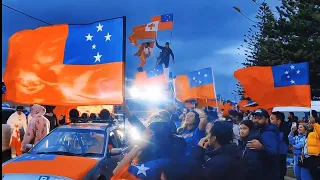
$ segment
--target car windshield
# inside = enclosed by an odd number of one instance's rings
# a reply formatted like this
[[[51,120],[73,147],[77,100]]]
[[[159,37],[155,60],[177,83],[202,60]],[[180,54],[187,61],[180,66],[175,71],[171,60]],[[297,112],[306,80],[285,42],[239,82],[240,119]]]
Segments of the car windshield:
[[[29,153],[44,154],[59,154],[64,155],[85,156],[103,156],[105,149],[106,137],[106,132],[102,130],[81,129],[63,128],[58,128],[54,130],[37,144],[35,146]]]

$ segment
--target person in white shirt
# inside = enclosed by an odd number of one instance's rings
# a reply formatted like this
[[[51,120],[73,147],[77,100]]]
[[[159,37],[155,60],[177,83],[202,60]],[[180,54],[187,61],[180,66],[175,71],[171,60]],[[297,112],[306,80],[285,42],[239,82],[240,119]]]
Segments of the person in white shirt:
[[[21,111],[23,111],[23,106],[17,106],[16,111],[16,112],[11,115],[8,119],[7,123],[11,128],[11,130],[12,135],[14,135],[17,133],[12,133],[16,128],[16,125],[20,132],[20,137],[24,137],[23,136],[26,131],[27,127],[27,120],[25,114]],[[11,156],[12,158],[16,157],[16,150],[15,148],[11,148]],[[11,145],[12,138],[11,136],[10,145]]]

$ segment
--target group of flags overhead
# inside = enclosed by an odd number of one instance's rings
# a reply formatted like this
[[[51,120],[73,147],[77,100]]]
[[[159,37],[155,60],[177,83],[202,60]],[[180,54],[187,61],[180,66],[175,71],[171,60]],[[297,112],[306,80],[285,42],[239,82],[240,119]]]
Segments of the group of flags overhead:
[[[151,18],[151,22],[150,23],[137,26],[133,27],[133,32],[129,37],[129,39],[130,43],[138,47],[140,47],[138,40],[151,39],[155,39],[157,35],[157,31],[168,30],[172,29],[173,27],[173,14],[167,14],[163,15],[158,15]]]
[[[124,18],[117,18],[87,25],[58,25],[43,27],[33,30],[25,30],[14,34],[9,41],[9,49],[6,69],[4,75],[4,81],[8,90],[5,94],[6,100],[27,104],[42,103],[53,105],[88,105],[111,104],[122,104],[124,97],[124,41]],[[256,66],[237,70],[234,75],[240,82],[245,92],[246,96],[255,101],[260,107],[267,108],[278,106],[296,106],[311,107],[311,101],[309,74],[309,66],[307,62],[300,63],[261,67]],[[196,100],[198,106],[217,106],[222,107],[216,96],[213,72],[211,68],[206,68],[200,70],[187,73],[176,77],[173,82],[175,98],[180,101],[194,104],[192,100]],[[143,50],[137,41],[143,39],[156,39],[157,31],[173,29],[173,14],[166,14],[152,17],[150,23],[134,27],[133,32],[129,37],[130,42],[140,47],[136,55],[141,56]],[[137,73],[136,78],[136,84],[164,83],[166,79],[162,67],[158,66],[153,69]],[[150,48],[154,47],[154,41],[150,41]]]

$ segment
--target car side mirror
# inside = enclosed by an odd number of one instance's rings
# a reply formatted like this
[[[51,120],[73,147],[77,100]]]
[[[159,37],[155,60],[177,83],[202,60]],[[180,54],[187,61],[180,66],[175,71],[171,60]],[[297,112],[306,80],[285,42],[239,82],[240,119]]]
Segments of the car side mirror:
[[[26,147],[26,151],[30,151],[28,150],[32,149],[33,145],[31,144],[27,144]]]
[[[121,148],[112,148],[110,152],[110,155],[113,156],[121,155],[123,151],[122,150]]]

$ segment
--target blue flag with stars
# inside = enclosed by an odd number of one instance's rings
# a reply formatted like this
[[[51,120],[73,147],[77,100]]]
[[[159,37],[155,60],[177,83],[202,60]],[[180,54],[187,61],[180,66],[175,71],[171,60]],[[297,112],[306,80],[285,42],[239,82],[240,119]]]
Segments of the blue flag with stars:
[[[110,63],[115,62],[119,62],[123,61],[123,31],[118,29],[123,29],[123,20],[120,18],[117,19],[104,21],[88,25],[69,25],[69,32],[65,46],[64,59],[63,63],[67,65],[90,65]]]
[[[277,87],[282,87],[294,85],[309,85],[309,64],[306,62],[303,63],[289,64],[274,66],[273,65],[272,70],[274,81],[274,86]]]
[[[150,78],[158,76],[163,74],[164,72],[163,66],[161,65],[157,65],[156,67],[148,70],[146,70],[147,77]]]
[[[162,173],[164,168],[166,168],[169,163],[169,160],[165,158],[161,159],[160,159],[149,161],[148,161],[143,164],[130,165],[127,169],[127,171],[122,170],[120,174],[118,174],[111,179],[117,179],[136,180],[140,179],[138,180],[160,179]]]
[[[187,75],[190,87],[193,88],[194,88],[209,84],[213,84],[213,76],[212,69],[210,68],[206,68],[198,71],[195,71],[187,73]]]

